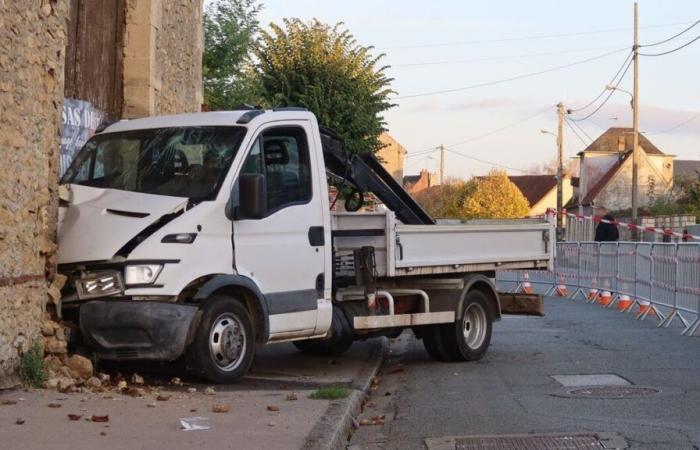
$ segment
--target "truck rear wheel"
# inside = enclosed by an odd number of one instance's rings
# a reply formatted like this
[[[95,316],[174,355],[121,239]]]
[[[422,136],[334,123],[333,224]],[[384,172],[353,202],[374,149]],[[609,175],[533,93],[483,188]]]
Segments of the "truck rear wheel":
[[[466,295],[462,312],[453,324],[448,324],[440,326],[441,341],[448,360],[457,361],[469,361],[481,359],[487,351],[490,344],[493,322],[493,316],[488,298],[483,292],[476,290],[471,290]]]
[[[215,383],[234,383],[243,377],[251,366],[255,350],[255,338],[250,314],[240,301],[226,296],[214,295],[206,300],[199,325],[186,355],[188,366],[195,375]]]
[[[329,331],[330,335],[324,339],[311,339],[307,340],[293,341],[294,346],[303,353],[308,354],[330,356],[337,356],[342,354],[350,348],[354,340],[352,335],[352,331],[344,313],[340,308],[334,307],[333,312],[331,327]]]
[[[426,351],[431,358],[436,361],[444,361],[448,360],[448,356],[445,352],[442,341],[441,330],[441,326],[437,325],[429,325],[424,327],[422,340]]]

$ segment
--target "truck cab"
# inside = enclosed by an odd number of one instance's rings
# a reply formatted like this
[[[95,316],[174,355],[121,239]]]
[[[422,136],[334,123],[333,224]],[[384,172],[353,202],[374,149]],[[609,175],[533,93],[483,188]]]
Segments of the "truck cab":
[[[487,276],[508,250],[507,264],[515,268],[546,266],[550,258],[542,224],[495,228],[504,239],[490,248],[484,247],[482,229],[439,230],[402,189],[383,176],[377,160],[352,159],[323,142],[324,133],[311,112],[293,108],[268,111],[253,109],[165,116],[119,121],[94,136],[78,154],[61,181],[59,224],[59,271],[69,278],[62,295],[62,313],[78,325],[80,341],[102,359],[121,360],[141,359],[171,361],[183,357],[194,375],[216,382],[234,382],[248,371],[257,345],[292,340],[303,351],[341,353],[356,339],[393,334],[412,327],[436,359],[477,359],[487,350],[493,321],[500,317],[499,299]],[[345,182],[354,177],[353,189],[374,189],[394,211],[377,214],[331,214],[327,176],[334,174]],[[528,241],[517,254],[508,239]],[[469,256],[470,249],[480,246],[483,257]],[[342,258],[354,261],[349,274]],[[450,344],[461,335],[462,348]],[[481,328],[471,334],[466,331],[472,324]],[[448,244],[456,236],[463,245]],[[469,305],[480,304],[476,313]]]

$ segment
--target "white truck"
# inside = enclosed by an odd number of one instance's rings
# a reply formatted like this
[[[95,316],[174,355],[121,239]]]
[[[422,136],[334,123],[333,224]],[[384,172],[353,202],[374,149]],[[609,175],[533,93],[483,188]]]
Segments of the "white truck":
[[[185,359],[188,368],[199,377],[221,383],[235,382],[248,371],[258,345],[292,340],[301,352],[340,354],[356,340],[379,336],[394,336],[411,328],[435,360],[472,360],[480,358],[489,346],[493,322],[501,317],[500,299],[491,281],[497,268],[546,268],[552,260],[552,225],[536,221],[504,222],[473,225],[437,225],[388,174],[373,155],[349,156],[333,132],[319,127],[313,113],[292,107],[266,111],[251,109],[154,117],[116,122],[90,139],[62,178],[59,236],[59,271],[68,277],[60,311],[76,324],[76,338],[102,360],[170,360]],[[354,211],[362,205],[363,192],[372,192],[388,209],[380,213],[332,212],[328,178],[341,182],[347,208]]]

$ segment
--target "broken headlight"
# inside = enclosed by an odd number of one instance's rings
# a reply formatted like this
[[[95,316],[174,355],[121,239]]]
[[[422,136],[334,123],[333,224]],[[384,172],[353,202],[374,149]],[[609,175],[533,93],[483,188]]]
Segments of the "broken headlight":
[[[90,273],[75,281],[76,291],[80,299],[84,299],[91,298],[108,296],[122,293],[124,289],[121,274],[117,271],[106,271],[102,272]]]

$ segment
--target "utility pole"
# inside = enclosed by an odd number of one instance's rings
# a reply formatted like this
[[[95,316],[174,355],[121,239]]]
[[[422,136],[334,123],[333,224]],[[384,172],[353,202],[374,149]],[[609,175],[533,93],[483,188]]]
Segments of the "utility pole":
[[[443,144],[440,144],[439,149],[440,147],[440,166],[439,179],[440,185],[443,185],[444,179],[444,161],[445,149]]]
[[[557,157],[557,201],[556,232],[557,241],[563,241],[563,178],[564,174],[563,165],[563,129],[565,113],[565,109],[563,103],[559,102],[557,106],[558,127],[557,128],[557,148],[558,152]]]
[[[638,205],[638,175],[639,153],[639,61],[638,24],[638,3],[634,2],[634,37],[633,50],[634,74],[632,102],[633,114],[633,138],[632,161],[632,194],[631,198],[632,220],[633,224],[638,224],[638,217],[637,213]],[[637,234],[635,229],[634,235],[636,239]]]

